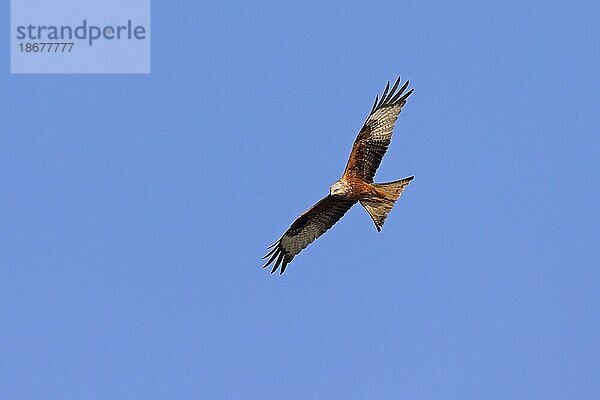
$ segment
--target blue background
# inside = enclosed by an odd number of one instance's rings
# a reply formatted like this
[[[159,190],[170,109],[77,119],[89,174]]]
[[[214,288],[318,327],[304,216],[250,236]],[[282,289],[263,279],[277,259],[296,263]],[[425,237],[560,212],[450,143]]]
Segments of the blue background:
[[[0,269],[0,397],[7,399],[323,399],[327,398],[492,399],[600,399],[599,144],[600,56],[597,2],[513,2],[483,5],[479,2],[394,2],[285,5],[273,3],[181,4],[154,1],[152,75],[9,75],[8,34],[2,40],[0,167]],[[354,207],[335,227],[296,258],[282,277],[260,269],[260,257],[297,215],[318,200],[341,174],[353,141],[377,93],[399,73],[416,88],[400,117],[393,142],[375,179],[381,182],[416,175],[379,234],[362,208]],[[8,12],[1,18],[8,28]]]

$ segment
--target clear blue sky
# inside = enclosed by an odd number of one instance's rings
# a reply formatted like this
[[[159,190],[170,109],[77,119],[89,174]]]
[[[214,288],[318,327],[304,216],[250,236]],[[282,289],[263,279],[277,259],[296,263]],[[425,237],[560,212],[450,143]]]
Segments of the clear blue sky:
[[[599,139],[600,131],[600,7],[594,2],[513,2],[484,5],[480,2],[411,2],[268,4],[153,1],[151,75],[9,75],[8,35],[2,35],[0,141],[0,327],[0,398],[13,399],[600,399]],[[343,170],[352,142],[377,93],[398,74],[411,80],[415,91],[400,117],[392,144],[375,179],[381,182],[416,175],[379,234],[362,208],[354,207],[335,227],[296,258],[282,277],[260,269],[260,257],[296,216],[324,195]],[[1,16],[7,33],[8,12]]]

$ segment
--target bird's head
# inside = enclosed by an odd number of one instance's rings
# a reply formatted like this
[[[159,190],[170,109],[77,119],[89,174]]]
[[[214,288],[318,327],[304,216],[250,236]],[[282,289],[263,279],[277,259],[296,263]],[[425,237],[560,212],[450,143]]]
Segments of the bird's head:
[[[335,195],[340,195],[345,193],[345,187],[343,183],[339,181],[336,181],[330,188],[330,195],[334,196]]]

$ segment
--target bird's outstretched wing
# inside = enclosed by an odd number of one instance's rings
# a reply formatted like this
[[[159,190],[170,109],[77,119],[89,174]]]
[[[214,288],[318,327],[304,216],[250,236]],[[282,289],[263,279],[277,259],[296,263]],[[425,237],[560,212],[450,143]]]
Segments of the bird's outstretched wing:
[[[263,268],[274,263],[271,273],[273,273],[281,266],[280,272],[281,274],[285,271],[286,267],[296,255],[329,229],[357,202],[329,195],[318,202],[294,221],[290,227],[279,240],[269,247],[270,252],[262,258],[269,258]]]
[[[404,104],[414,88],[404,93],[410,81],[406,81],[398,90],[400,79],[399,76],[391,89],[389,80],[380,100],[377,95],[371,111],[359,133],[355,141],[343,176],[358,178],[368,183],[372,183],[376,171],[390,143],[393,132],[394,125]]]

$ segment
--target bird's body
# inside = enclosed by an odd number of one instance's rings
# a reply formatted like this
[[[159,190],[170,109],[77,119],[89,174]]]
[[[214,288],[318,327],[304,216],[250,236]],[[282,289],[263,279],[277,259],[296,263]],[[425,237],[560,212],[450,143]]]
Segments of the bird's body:
[[[284,272],[287,266],[298,253],[335,224],[356,202],[360,202],[372,218],[379,232],[387,216],[404,189],[414,177],[410,177],[396,181],[385,183],[374,183],[373,178],[391,140],[394,126],[400,112],[408,97],[413,91],[412,89],[402,95],[408,85],[408,81],[397,91],[401,79],[398,78],[390,91],[389,81],[380,99],[376,98],[370,114],[355,140],[347,165],[341,178],[331,185],[329,194],[296,219],[280,239],[270,247],[270,251],[264,258],[269,258],[264,267],[274,262],[273,273],[281,266],[280,273]]]
[[[369,199],[381,197],[376,188],[371,184],[367,183],[360,179],[351,177],[343,177],[331,186],[330,194],[334,196],[338,196],[357,201],[369,198]]]
[[[331,186],[336,189],[330,190],[330,195],[337,196],[356,201],[395,201],[396,199],[393,195],[380,187],[380,184],[368,183],[358,178],[348,177],[343,177]]]

